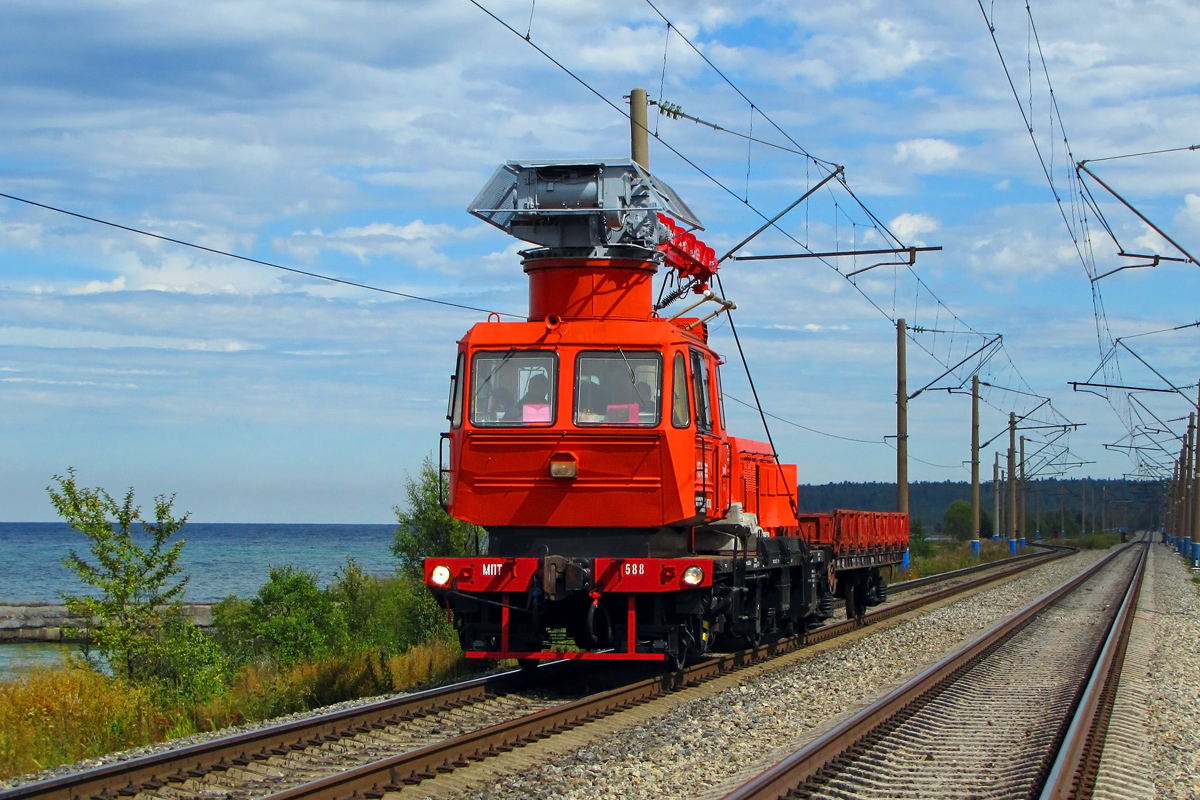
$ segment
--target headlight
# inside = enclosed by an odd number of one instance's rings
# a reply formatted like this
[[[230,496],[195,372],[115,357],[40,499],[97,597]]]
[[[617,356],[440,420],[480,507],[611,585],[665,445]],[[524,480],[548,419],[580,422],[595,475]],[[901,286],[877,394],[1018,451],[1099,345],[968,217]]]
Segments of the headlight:
[[[431,576],[431,580],[434,585],[440,586],[444,586],[449,583],[451,576],[451,571],[446,565],[437,565],[432,571]]]
[[[692,586],[698,585],[704,580],[704,573],[701,567],[693,565],[688,567],[683,574],[683,582]]]

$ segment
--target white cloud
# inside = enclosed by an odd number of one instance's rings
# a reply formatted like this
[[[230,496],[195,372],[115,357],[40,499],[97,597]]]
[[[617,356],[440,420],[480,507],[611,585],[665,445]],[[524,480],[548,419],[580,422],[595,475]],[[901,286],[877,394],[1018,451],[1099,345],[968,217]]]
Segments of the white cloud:
[[[343,228],[327,233],[318,228],[307,232],[297,231],[285,239],[279,238],[274,241],[277,247],[295,257],[308,262],[315,261],[323,249],[350,254],[363,263],[384,256],[399,257],[422,269],[435,269],[447,267],[450,260],[438,248],[464,237],[464,233],[447,224],[430,224],[418,219],[406,224],[372,223],[362,226]]]
[[[14,222],[12,223],[0,223],[0,244],[5,244],[24,249],[32,249],[38,247],[41,243],[44,230],[43,225],[24,222]]]
[[[904,244],[915,246],[924,246],[924,242],[918,238],[921,234],[930,233],[939,229],[940,225],[937,220],[925,214],[905,212],[896,217],[889,223],[889,227]]]
[[[1175,218],[1176,224],[1186,228],[1193,233],[1200,233],[1200,195],[1193,193],[1188,193],[1184,199],[1184,206],[1178,213]]]
[[[896,144],[896,153],[894,159],[897,163],[911,163],[917,166],[932,169],[944,168],[956,165],[959,161],[963,148],[943,139],[931,138],[923,138],[903,141]]]
[[[17,378],[0,378],[0,382],[9,383],[42,385],[63,386],[77,386],[134,389],[139,388],[137,384],[129,383],[105,383],[92,381],[74,380],[59,380],[25,377]]]
[[[0,346],[15,347],[32,347],[62,349],[98,349],[141,348],[222,352],[237,352],[250,349],[261,349],[261,345],[251,344],[232,339],[218,339],[208,340],[118,333],[100,330],[78,330],[5,326],[0,328]]]
[[[94,294],[104,292],[123,291],[126,287],[126,278],[122,274],[111,281],[105,282],[93,280],[88,282],[82,286],[68,289],[68,294]]]

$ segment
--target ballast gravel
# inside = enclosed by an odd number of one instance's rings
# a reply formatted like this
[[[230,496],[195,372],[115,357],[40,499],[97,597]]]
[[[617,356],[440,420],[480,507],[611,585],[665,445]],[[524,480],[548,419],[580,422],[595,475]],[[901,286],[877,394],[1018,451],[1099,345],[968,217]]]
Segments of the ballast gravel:
[[[577,750],[507,774],[496,775],[453,796],[472,800],[615,799],[718,798],[816,737],[821,732],[953,650],[1001,618],[1056,587],[1101,559],[1107,552],[1086,551],[1045,566],[1008,583],[895,624],[884,625],[851,642],[791,660],[784,667],[748,672],[743,683],[725,692],[683,701],[654,719],[612,733]]]
[[[1164,800],[1200,800],[1200,594],[1187,562],[1163,544],[1153,544],[1155,562],[1154,611],[1145,618],[1140,613],[1137,622],[1148,622],[1156,640],[1149,666],[1147,728],[1151,734],[1150,747],[1151,763],[1147,765],[1153,776],[1157,798]]]

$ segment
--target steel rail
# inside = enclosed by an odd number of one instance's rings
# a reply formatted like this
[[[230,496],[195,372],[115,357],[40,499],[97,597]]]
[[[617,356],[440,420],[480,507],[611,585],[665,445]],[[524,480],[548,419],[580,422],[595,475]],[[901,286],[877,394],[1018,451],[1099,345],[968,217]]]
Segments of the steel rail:
[[[870,733],[897,715],[921,703],[921,698],[952,680],[972,665],[975,661],[1027,625],[1046,608],[1087,581],[1127,548],[1120,548],[1075,578],[1034,601],[1021,610],[1005,618],[1000,624],[944,658],[867,708],[863,709],[798,751],[726,795],[724,800],[776,800],[802,784]]]
[[[516,670],[323,715],[224,737],[1,791],[0,800],[111,800],[224,771],[391,726],[412,719],[472,704],[528,686],[530,675]],[[725,655],[706,659],[679,672],[633,683],[621,703],[634,704],[809,645],[844,635],[857,629],[979,587],[1074,552],[1071,548],[1061,548],[1049,557],[1040,554],[1005,560],[906,582],[905,588],[913,588],[983,570],[982,577],[867,613],[865,620],[848,620]],[[479,753],[490,755],[539,738],[613,712],[609,710],[585,711],[588,699],[604,706],[608,692],[533,715],[523,733],[514,720],[505,731],[493,731],[500,745],[466,748],[467,760]],[[415,750],[410,776],[429,775],[466,763],[461,752],[470,733],[447,742]],[[567,661],[539,666],[538,680],[569,669]],[[998,569],[1017,560],[1026,561],[1015,569]],[[444,751],[439,761],[433,753]]]
[[[1074,716],[1061,744],[1057,758],[1051,768],[1040,796],[1041,800],[1065,800],[1078,797],[1091,797],[1123,665],[1140,593],[1148,551],[1144,548],[1134,578],[1129,587],[1095,664]]]

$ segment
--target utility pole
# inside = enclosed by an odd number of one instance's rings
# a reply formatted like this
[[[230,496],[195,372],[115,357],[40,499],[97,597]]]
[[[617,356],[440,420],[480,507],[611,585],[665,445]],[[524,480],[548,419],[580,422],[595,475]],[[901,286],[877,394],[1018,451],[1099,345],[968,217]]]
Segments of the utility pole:
[[[1182,451],[1180,457],[1173,467],[1172,477],[1168,486],[1167,497],[1166,523],[1165,527],[1168,535],[1168,541],[1173,543],[1177,533],[1178,510],[1177,503],[1178,486],[1182,461]]]
[[[1196,442],[1196,415],[1193,411],[1189,416],[1185,456],[1185,460],[1181,483],[1182,487],[1183,510],[1182,517],[1183,525],[1180,536],[1181,545],[1178,551],[1186,557],[1190,557],[1190,545],[1195,515],[1193,511],[1195,492],[1192,487],[1193,481],[1192,477],[1195,469],[1195,461],[1194,454]]]
[[[1010,412],[1009,419],[1009,440],[1007,476],[1008,484],[1007,504],[1008,508],[1007,530],[1009,535],[1009,548],[1010,554],[1016,554],[1019,527],[1017,519],[1016,474],[1016,416],[1014,412]]]
[[[1111,515],[1107,514],[1107,485],[1101,487],[1100,520],[1099,533],[1104,534],[1112,522]]]
[[[980,518],[981,514],[980,501],[979,448],[979,380],[978,375],[972,375],[972,411],[971,434],[971,470],[972,492],[971,496],[972,532],[971,548],[974,555],[978,557],[981,551],[980,536]]]
[[[907,381],[906,376],[906,320],[901,318],[896,321],[897,339],[897,455],[897,511],[907,514],[909,510],[908,457]]]
[[[1179,459],[1179,473],[1176,490],[1176,504],[1178,508],[1176,516],[1176,548],[1180,550],[1180,540],[1187,534],[1188,526],[1188,508],[1186,504],[1186,499],[1188,494],[1185,486],[1188,473],[1189,462],[1190,438],[1189,434],[1185,433]]]
[[[631,91],[630,98],[631,159],[649,172],[649,155],[647,110],[648,106],[646,89],[636,88]]]
[[[1000,505],[999,501],[1000,495],[999,470],[999,453],[995,451],[994,455],[993,478],[993,506],[992,529],[992,537],[993,541],[999,540],[1000,524]]]
[[[1080,479],[1081,505],[1080,519],[1081,523],[1081,538],[1086,537],[1087,531],[1086,495],[1086,479]]]
[[[1193,499],[1192,518],[1192,527],[1189,533],[1190,537],[1190,556],[1193,566],[1200,566],[1200,437],[1197,437],[1193,452],[1193,474],[1191,482]],[[1198,399],[1197,408],[1200,409],[1200,392],[1198,392]]]
[[[1027,488],[1025,462],[1025,445],[1026,437],[1020,436],[1020,475],[1019,479],[1020,483],[1020,532],[1019,545],[1022,549],[1026,546],[1027,532],[1027,500],[1026,498]]]
[[[1040,501],[1041,497],[1041,489],[1042,481],[1035,481],[1035,539],[1040,539],[1041,513]]]
[[[1061,479],[1058,482],[1059,486],[1060,508],[1060,538],[1066,538],[1065,527],[1065,487]]]

